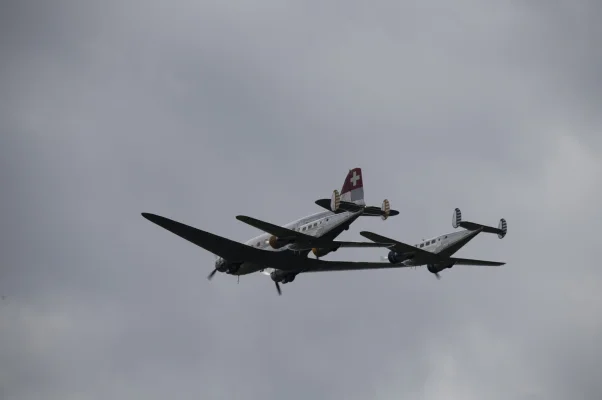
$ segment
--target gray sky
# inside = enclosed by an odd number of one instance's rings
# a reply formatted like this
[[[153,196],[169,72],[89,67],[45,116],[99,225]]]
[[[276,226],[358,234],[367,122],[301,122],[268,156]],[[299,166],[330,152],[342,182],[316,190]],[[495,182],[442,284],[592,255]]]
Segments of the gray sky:
[[[56,399],[391,399],[599,399],[602,395],[602,294],[602,273],[597,252],[602,221],[601,51],[600,2],[486,3],[474,1],[369,2],[299,1],[125,1],[86,2],[82,1],[5,1],[0,12],[0,182],[2,186],[0,246],[0,292],[8,297],[0,305],[0,396],[3,400]],[[376,206],[386,197],[401,214],[392,220],[362,219],[339,238],[361,241],[360,230],[370,230],[409,242],[451,230],[452,208],[461,207],[465,219],[495,225],[501,216],[507,219],[510,232],[502,242],[493,235],[478,237],[457,255],[509,262],[502,268],[457,267],[443,272],[439,282],[426,269],[301,275],[278,296],[270,278],[261,275],[236,278],[219,274],[208,283],[214,256],[141,218],[140,212],[154,212],[242,242],[260,232],[234,219],[240,213],[282,224],[320,209],[312,203],[339,188],[348,169],[358,166],[364,170],[366,200]],[[373,248],[340,251],[325,259],[376,260],[383,252]]]

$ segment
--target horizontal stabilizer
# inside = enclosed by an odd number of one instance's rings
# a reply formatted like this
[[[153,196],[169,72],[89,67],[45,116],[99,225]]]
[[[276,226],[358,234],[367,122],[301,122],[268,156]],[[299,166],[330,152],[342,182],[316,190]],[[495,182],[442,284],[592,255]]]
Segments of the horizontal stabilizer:
[[[373,206],[369,206],[364,209],[364,214],[363,212],[362,216],[384,216],[385,214],[381,208],[379,207]],[[390,210],[389,209],[388,214],[389,217],[399,215],[399,211],[395,210]]]
[[[459,225],[459,226],[468,230],[477,230],[481,228],[483,228],[482,232],[488,233],[499,234],[497,235],[504,234],[504,231],[501,229],[488,226],[472,222],[465,221],[461,221]]]
[[[344,212],[358,212],[364,210],[362,216],[383,216],[384,214],[383,210],[379,207],[373,206],[366,206],[366,207],[350,202],[340,201],[338,208],[335,212],[337,214]],[[331,212],[331,199],[320,199],[315,201],[314,203],[327,210]],[[399,211],[395,210],[389,210],[388,215],[389,217],[399,215]]]
[[[470,259],[458,258],[452,258],[454,257],[448,259],[456,264],[454,265],[461,265],[484,266],[501,266],[507,264],[504,262],[500,262],[481,260]]]
[[[452,226],[455,228],[461,227],[473,231],[480,229],[482,229],[482,232],[496,234],[499,236],[497,237],[501,239],[506,236],[507,230],[507,223],[505,219],[501,217],[497,228],[472,222],[466,221],[462,221],[462,216],[461,212],[459,208],[455,208],[453,213],[452,222]]]
[[[338,207],[336,211],[332,211],[332,206],[331,199],[320,199],[315,201],[316,204],[328,210],[336,213],[349,212],[357,212],[362,210],[365,207],[351,202],[341,201],[337,202]]]

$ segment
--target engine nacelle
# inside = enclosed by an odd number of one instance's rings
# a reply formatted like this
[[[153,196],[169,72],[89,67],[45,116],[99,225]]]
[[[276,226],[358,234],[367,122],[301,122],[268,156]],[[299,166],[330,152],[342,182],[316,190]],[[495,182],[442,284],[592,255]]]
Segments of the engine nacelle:
[[[243,263],[234,263],[220,258],[216,261],[215,266],[215,267],[219,272],[231,274],[235,274],[240,268],[242,264]]]
[[[271,236],[268,241],[269,245],[274,249],[279,249],[285,246],[290,243],[288,240],[281,239],[275,236]]]
[[[296,273],[287,272],[280,270],[276,270],[272,272],[271,272],[270,276],[273,281],[277,283],[283,283],[283,284],[294,281],[295,277],[296,277]]]
[[[447,264],[428,264],[427,267],[428,271],[434,274],[436,274],[446,269],[451,268],[454,266],[454,262]]]
[[[322,257],[334,251],[336,251],[336,249],[317,248],[312,248],[312,252],[316,258]]]
[[[412,254],[405,254],[396,252],[392,250],[388,253],[388,257],[389,262],[393,264],[397,264],[402,262],[413,258],[415,256]]]

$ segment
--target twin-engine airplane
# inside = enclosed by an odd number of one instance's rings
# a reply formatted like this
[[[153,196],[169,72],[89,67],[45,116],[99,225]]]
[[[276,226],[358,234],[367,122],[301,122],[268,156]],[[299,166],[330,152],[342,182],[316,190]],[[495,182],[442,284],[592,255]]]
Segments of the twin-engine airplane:
[[[496,228],[462,220],[460,209],[456,208],[453,213],[452,226],[456,228],[461,227],[466,230],[449,233],[427,240],[415,245],[410,245],[367,231],[360,232],[361,235],[375,242],[382,243],[393,243],[387,257],[380,258],[398,267],[413,267],[427,265],[428,271],[436,275],[440,279],[439,272],[455,265],[496,266],[504,265],[506,263],[498,262],[450,257],[464,246],[481,232],[497,234],[499,239],[503,239],[507,232],[507,222],[502,218]]]
[[[334,239],[344,231],[349,229],[350,225],[361,216],[379,216],[384,220],[391,216],[395,216],[400,213],[396,210],[391,210],[389,201],[385,199],[380,208],[375,206],[366,206],[364,200],[363,177],[361,168],[354,168],[347,174],[340,193],[334,189],[331,199],[319,199],[315,203],[328,210],[305,217],[282,226],[263,221],[248,216],[238,215],[237,219],[267,233],[247,241],[245,244],[272,251],[285,250],[294,252],[298,256],[306,257],[311,251],[317,259],[337,250],[342,247],[346,248],[353,247],[365,248],[372,247],[389,247],[389,243],[335,241]],[[239,275],[249,272],[240,271],[241,266],[229,264],[222,258],[218,258],[213,272],[209,276],[209,280],[218,271]],[[267,267],[260,270],[264,275],[274,276],[279,273],[272,268]],[[280,282],[285,283],[292,282],[297,274],[290,274]]]
[[[317,264],[307,257],[310,251],[318,258],[344,247],[388,247],[392,243],[358,242],[337,241],[333,240],[350,226],[359,216],[379,216],[384,220],[391,216],[397,216],[399,212],[391,209],[388,199],[383,201],[381,208],[365,205],[362,172],[360,167],[350,170],[345,180],[340,193],[335,189],[330,200],[326,199],[317,200],[315,203],[331,211],[323,211],[280,226],[245,216],[237,216],[237,219],[268,233],[252,238],[243,244],[220,237],[153,214],[141,213],[144,217],[170,231],[214,253],[217,257],[214,270],[209,274],[208,279],[212,278],[217,271],[233,275],[244,275],[259,271],[270,276],[275,283],[280,294],[279,282],[284,283],[292,282],[298,273],[337,270],[343,268],[358,269],[367,263],[340,263],[328,264],[321,261]],[[386,263],[368,263],[377,264],[376,268],[390,268]],[[265,255],[265,262],[257,262],[257,254]],[[207,247],[213,240],[218,247]],[[289,268],[281,267],[285,259]],[[276,257],[271,257],[270,253],[281,253]],[[231,254],[226,249],[231,249]]]
[[[337,241],[333,240],[344,231],[349,229],[350,225],[361,216],[380,216],[384,220],[391,216],[399,215],[399,211],[391,210],[389,201],[385,199],[380,208],[373,206],[366,206],[364,200],[363,177],[361,168],[356,168],[349,171],[342,186],[341,193],[334,189],[332,200],[325,199],[317,200],[315,203],[331,211],[322,211],[294,221],[281,226],[246,216],[238,215],[237,219],[267,233],[248,240],[245,244],[258,248],[273,251],[292,251],[299,255],[306,257],[310,251],[318,258],[333,252],[342,247],[387,247],[383,243]],[[216,271],[238,274],[237,266],[227,270],[223,260],[217,259],[216,266]]]
[[[316,272],[358,270],[390,268],[396,268],[400,266],[385,262],[361,262],[327,261],[299,256],[290,251],[271,251],[251,246],[212,234],[160,216],[148,213],[142,213],[143,217],[158,225],[220,257],[226,267],[236,266],[237,270],[234,274],[241,275],[263,270],[269,268],[273,270],[270,275],[275,284],[279,294],[281,294],[279,283],[292,282],[298,273]]]

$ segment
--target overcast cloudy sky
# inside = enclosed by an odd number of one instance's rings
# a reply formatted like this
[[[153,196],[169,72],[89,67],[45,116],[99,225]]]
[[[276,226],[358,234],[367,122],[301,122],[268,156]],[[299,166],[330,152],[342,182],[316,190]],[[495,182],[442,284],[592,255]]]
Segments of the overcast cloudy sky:
[[[598,399],[602,397],[602,272],[599,254],[602,223],[601,49],[600,4],[595,1],[550,2],[406,1],[110,1],[53,1],[3,1],[0,28],[0,293],[7,298],[0,303],[0,396],[3,400],[172,399]],[[508,262],[503,268],[459,267],[443,272],[440,282],[424,269],[301,275],[278,296],[270,278],[260,275],[237,278],[219,274],[209,283],[214,256],[147,221],[139,213],[151,211],[242,242],[260,232],[234,219],[239,213],[281,224],[319,210],[313,201],[330,196],[353,166],[363,168],[367,203],[379,206],[385,197],[402,213],[392,220],[362,219],[339,238],[362,241],[359,231],[369,230],[410,242],[451,230],[452,210],[460,206],[464,219],[495,225],[501,216],[508,220],[509,236],[481,235],[457,255]],[[351,248],[325,259],[379,260],[382,250]]]

